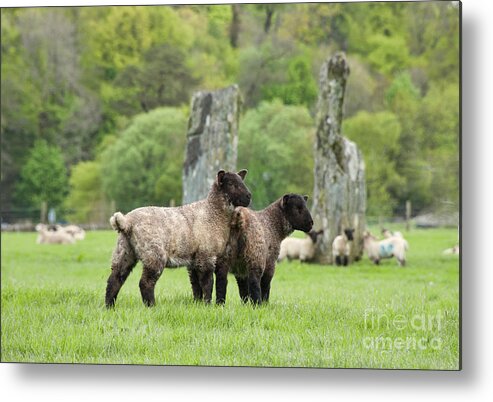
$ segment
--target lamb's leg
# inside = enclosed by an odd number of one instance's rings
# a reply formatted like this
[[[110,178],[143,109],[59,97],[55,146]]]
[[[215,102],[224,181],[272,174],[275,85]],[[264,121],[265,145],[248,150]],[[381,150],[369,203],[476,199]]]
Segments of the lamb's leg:
[[[201,301],[203,297],[202,290],[202,288],[199,281],[199,278],[197,269],[193,266],[188,266],[187,268],[188,270],[190,282],[191,283],[194,300],[199,301]]]
[[[227,264],[222,263],[218,262],[215,269],[216,275],[216,304],[223,304],[225,303],[227,288],[227,279],[228,269]]]
[[[236,276],[236,280],[238,285],[240,297],[245,304],[248,300],[248,279],[244,277],[242,277]]]
[[[341,264],[341,258],[338,254],[335,258],[336,266],[340,266]]]
[[[347,255],[345,255],[344,257],[343,255],[343,260],[342,262],[344,266],[347,266],[348,264],[349,259]]]
[[[155,305],[155,297],[154,292],[155,286],[158,280],[161,275],[164,265],[157,266],[145,265],[144,264],[142,276],[139,283],[139,287],[141,292],[142,300],[146,306],[150,307]]]
[[[213,269],[203,269],[198,271],[198,276],[200,285],[202,289],[203,297],[203,299],[206,303],[210,303],[212,299],[212,292],[214,280],[213,277]]]
[[[113,255],[111,267],[112,271],[107,281],[106,295],[105,300],[106,307],[110,308],[114,306],[118,294],[122,286],[137,262],[136,256],[127,239],[122,235],[120,235]]]
[[[273,276],[271,273],[264,273],[264,274],[261,279],[261,297],[263,302],[268,302],[270,294],[270,287]]]
[[[258,305],[260,305],[262,301],[261,297],[260,276],[255,270],[250,270],[248,277],[248,283],[249,297],[253,304]]]

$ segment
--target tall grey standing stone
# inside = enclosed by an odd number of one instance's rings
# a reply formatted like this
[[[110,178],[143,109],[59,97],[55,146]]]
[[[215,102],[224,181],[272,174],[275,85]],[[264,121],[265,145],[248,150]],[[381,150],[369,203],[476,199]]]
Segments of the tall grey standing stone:
[[[339,52],[322,64],[319,81],[319,92],[316,121],[317,126],[316,133],[313,202],[312,214],[314,221],[314,229],[324,229],[323,234],[317,244],[315,256],[315,261],[328,264],[333,262],[332,245],[334,238],[346,228],[355,228],[354,239],[352,243],[351,260],[359,259],[362,254],[362,238],[365,227],[366,194],[365,173],[365,167],[362,155],[355,143],[342,136],[341,131],[343,112],[343,104],[346,82],[349,75],[349,68],[344,53]]]
[[[217,91],[199,91],[192,96],[191,109],[188,126],[186,152],[183,173],[183,205],[202,199],[206,197],[216,176],[217,171],[221,169],[232,171],[236,169],[238,137],[238,129],[241,100],[238,85],[233,85]]]

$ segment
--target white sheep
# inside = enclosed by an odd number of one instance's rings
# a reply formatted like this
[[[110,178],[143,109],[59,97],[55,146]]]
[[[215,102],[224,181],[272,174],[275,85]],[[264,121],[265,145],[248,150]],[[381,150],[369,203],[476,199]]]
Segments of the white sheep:
[[[315,252],[315,245],[317,241],[318,236],[323,233],[323,230],[317,231],[311,230],[308,234],[307,232],[308,237],[302,239],[289,237],[285,239],[281,242],[279,256],[277,261],[281,261],[286,258],[290,260],[298,259],[303,262],[312,260],[314,256]]]
[[[37,244],[71,244],[75,243],[75,239],[71,234],[60,231],[54,231],[48,230],[48,226],[39,223],[36,227],[38,233]]]
[[[400,266],[404,266],[406,262],[406,257],[405,253],[408,248],[408,243],[403,237],[393,236],[379,241],[369,232],[365,232],[363,237],[364,245],[364,249],[371,261],[378,265],[381,259],[396,257],[397,260]]]
[[[381,231],[381,232],[384,237],[385,238],[389,238],[394,236],[403,238],[402,232],[398,231],[393,232],[388,229],[383,228]]]
[[[337,266],[343,265],[347,266],[349,262],[349,258],[351,250],[351,243],[353,240],[353,235],[354,229],[345,229],[343,234],[336,236],[332,244],[332,251],[335,262]]]
[[[69,234],[73,236],[75,240],[83,240],[85,237],[85,231],[80,227],[76,225],[69,225],[65,226],[57,225],[56,227],[57,231],[64,231]]]
[[[443,252],[444,255],[459,255],[460,253],[459,245],[458,244],[454,246],[454,247],[446,249]]]

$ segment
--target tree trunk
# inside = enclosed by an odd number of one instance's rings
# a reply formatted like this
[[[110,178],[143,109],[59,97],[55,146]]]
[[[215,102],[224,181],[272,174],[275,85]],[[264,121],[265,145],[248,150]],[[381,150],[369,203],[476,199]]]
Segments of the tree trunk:
[[[183,203],[187,204],[205,198],[209,191],[218,170],[222,169],[231,171],[236,169],[238,137],[238,128],[241,100],[237,84],[223,89],[211,92],[203,91],[196,92],[192,98],[188,127],[186,153],[183,171]]]
[[[265,5],[265,13],[264,31],[265,33],[269,33],[271,26],[272,22],[272,18],[275,10],[273,5]]]
[[[233,48],[237,48],[238,46],[239,35],[240,29],[240,4],[232,4],[231,6],[232,14],[232,18],[230,28],[230,44]]]
[[[320,263],[333,263],[332,246],[333,239],[347,228],[355,228],[351,251],[351,260],[358,260],[362,254],[362,237],[365,226],[366,193],[364,160],[356,144],[341,135],[344,93],[347,79],[349,74],[349,68],[344,53],[337,53],[322,65],[319,84],[319,94],[316,119],[317,129],[316,133],[313,204],[314,229],[324,229],[323,235],[317,243],[315,260]]]

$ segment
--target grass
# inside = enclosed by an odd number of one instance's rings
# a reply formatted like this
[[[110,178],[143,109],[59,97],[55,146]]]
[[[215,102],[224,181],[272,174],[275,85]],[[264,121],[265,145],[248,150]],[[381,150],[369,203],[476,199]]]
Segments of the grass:
[[[234,278],[230,277],[227,302],[224,307],[193,303],[186,269],[166,270],[155,288],[157,304],[154,308],[144,308],[138,288],[141,266],[137,266],[120,293],[114,310],[104,309],[104,295],[112,249],[116,239],[115,232],[89,232],[84,241],[68,246],[35,244],[35,233],[2,233],[1,280],[1,361],[8,362],[104,363],[182,365],[404,368],[415,369],[459,369],[459,265],[457,256],[443,256],[440,251],[456,243],[456,230],[412,230],[406,237],[410,244],[407,268],[399,268],[394,260],[387,260],[380,266],[371,265],[367,258],[347,268],[284,262],[278,265],[272,286],[270,303],[259,308],[241,304]]]

